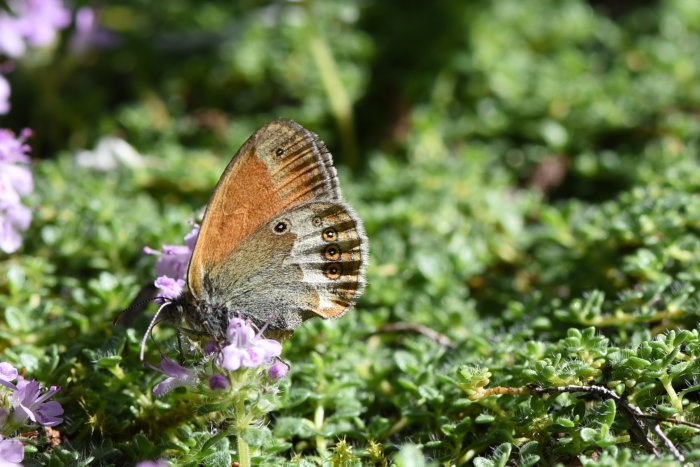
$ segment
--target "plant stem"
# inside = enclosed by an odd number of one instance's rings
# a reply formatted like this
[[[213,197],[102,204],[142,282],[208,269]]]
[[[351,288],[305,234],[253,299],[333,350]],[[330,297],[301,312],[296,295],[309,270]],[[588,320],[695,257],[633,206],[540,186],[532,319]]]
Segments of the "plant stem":
[[[678,411],[678,414],[681,418],[683,415],[683,406],[682,401],[679,397],[672,385],[672,379],[669,375],[665,375],[659,378],[659,379],[667,393],[669,397],[669,400],[672,406]]]
[[[235,407],[236,421],[236,433],[240,467],[251,467],[250,456],[250,451],[248,445],[242,436],[243,431],[246,427],[247,423],[247,418],[245,415],[245,399],[239,395],[236,399],[234,407]]]
[[[325,415],[325,410],[322,401],[319,401],[314,414],[314,422],[315,428],[319,431],[322,429],[324,421]],[[318,453],[324,457],[327,457],[328,453],[326,451],[326,441],[323,436],[317,434],[316,439],[316,448]]]
[[[315,25],[311,1],[305,3],[307,11],[307,16],[310,24],[309,47],[315,64],[317,68],[339,130],[344,159],[347,165],[352,169],[356,169],[358,164],[353,106],[349,95],[340,77],[335,60],[326,39],[322,33],[320,28]]]

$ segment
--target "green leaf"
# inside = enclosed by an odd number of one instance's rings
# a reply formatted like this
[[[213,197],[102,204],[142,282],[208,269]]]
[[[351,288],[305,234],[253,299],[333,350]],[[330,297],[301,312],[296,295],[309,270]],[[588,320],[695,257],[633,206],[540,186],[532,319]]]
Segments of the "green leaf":
[[[598,435],[598,433],[593,429],[587,427],[583,427],[579,432],[579,434],[582,440],[587,443],[594,442]]]
[[[294,417],[279,417],[276,421],[273,432],[276,437],[289,438],[296,436],[303,438],[309,438],[317,434],[315,428],[309,419]]]
[[[539,462],[541,458],[539,454],[539,443],[536,441],[530,441],[520,446],[519,451],[520,460],[519,465],[526,467],[530,467],[535,465]]]
[[[426,460],[421,450],[418,446],[411,444],[407,444],[400,447],[399,451],[393,456],[393,463],[398,467],[426,467]]]
[[[102,368],[116,368],[122,362],[122,357],[117,355],[111,356],[103,357],[97,360],[97,365]]]
[[[4,316],[7,324],[11,330],[16,331],[24,331],[29,328],[29,324],[25,313],[14,307],[8,307],[5,311]]]

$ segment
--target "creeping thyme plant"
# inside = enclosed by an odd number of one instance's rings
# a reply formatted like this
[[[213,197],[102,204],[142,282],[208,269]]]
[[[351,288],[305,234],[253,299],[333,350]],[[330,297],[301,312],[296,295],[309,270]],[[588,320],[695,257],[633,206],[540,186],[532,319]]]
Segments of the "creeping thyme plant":
[[[198,462],[213,463],[232,462],[230,454],[215,449],[222,446],[218,441],[228,437],[234,437],[236,441],[237,460],[240,466],[251,466],[251,452],[247,439],[250,433],[263,421],[262,417],[277,405],[277,388],[275,382],[286,376],[287,368],[285,363],[275,360],[281,354],[281,344],[275,340],[267,339],[248,322],[243,319],[233,317],[228,325],[225,345],[220,348],[212,343],[204,348],[205,355],[201,355],[196,364],[190,368],[184,367],[167,357],[163,357],[158,366],[146,365],[165,375],[165,379],[155,385],[152,392],[154,396],[160,397],[176,388],[184,386],[191,388],[185,398],[192,407],[196,407],[197,414],[220,426],[222,430],[206,441],[208,448],[197,451],[190,456],[183,456],[178,462]]]
[[[324,0],[269,2],[0,0],[0,463],[31,465],[339,465],[479,465],[698,465],[700,457],[700,5],[698,1],[628,2],[593,0],[395,2]],[[294,119],[325,139],[338,165],[342,191],[364,222],[370,243],[366,291],[357,307],[337,320],[310,320],[281,343],[246,321],[246,310],[233,310],[224,341],[210,342],[173,323],[160,322],[147,332],[157,310],[180,293],[197,230],[186,223],[198,218],[230,156],[255,129],[277,116]]]

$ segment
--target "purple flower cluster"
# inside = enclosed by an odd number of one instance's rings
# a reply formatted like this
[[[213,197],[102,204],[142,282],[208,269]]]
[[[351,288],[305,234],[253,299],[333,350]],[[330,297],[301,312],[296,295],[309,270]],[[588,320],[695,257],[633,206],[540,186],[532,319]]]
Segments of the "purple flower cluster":
[[[138,462],[135,467],[168,467],[171,465],[170,464],[167,460],[163,459],[159,459],[154,461],[152,460],[146,460]]]
[[[227,338],[226,345],[219,351],[215,345],[207,345],[204,353],[215,354],[214,361],[222,370],[235,371],[243,367],[248,368],[254,368],[266,365],[272,360],[280,356],[282,348],[281,344],[275,340],[263,338],[261,332],[257,332],[250,322],[240,318],[231,318],[227,330]],[[153,388],[153,395],[161,396],[173,389],[182,386],[194,386],[198,380],[198,376],[194,370],[185,368],[166,357],[162,357],[161,363],[156,367],[148,365],[164,374],[168,377]],[[209,388],[213,390],[224,390],[230,387],[228,376],[223,374],[214,374],[209,376]],[[273,380],[281,379],[287,374],[288,365],[279,361],[272,364],[268,371],[268,377]]]
[[[25,52],[27,45],[36,46],[44,46],[53,42],[59,30],[69,25],[71,19],[69,10],[64,7],[61,0],[8,0],[9,13],[0,13],[0,52],[14,58],[22,56]]]
[[[155,286],[159,289],[160,293],[156,301],[160,303],[168,299],[174,299],[180,295],[185,285],[185,278],[189,261],[199,232],[199,225],[194,225],[193,229],[184,237],[186,245],[163,245],[161,252],[148,247],[143,248],[145,253],[159,256],[155,266],[156,274]]]
[[[10,403],[14,410],[14,419],[16,422],[25,423],[28,419],[35,423],[50,427],[55,426],[64,421],[60,417],[63,413],[63,409],[59,402],[49,400],[60,388],[53,386],[47,390],[41,387],[36,380],[29,381],[19,378],[15,390],[11,398]]]
[[[65,8],[61,0],[9,0],[7,4],[8,10],[0,10],[0,55],[5,55],[13,59],[18,58],[25,54],[27,46],[46,46],[55,40],[58,30],[65,28],[70,24],[71,16],[69,10]],[[4,76],[0,75],[0,115],[9,112],[10,87]]]
[[[30,193],[33,189],[33,181],[32,174],[29,168],[29,158],[27,154],[31,148],[25,143],[26,138],[32,133],[28,130],[24,130],[18,139],[10,130],[0,129],[0,250],[9,253],[16,251],[21,244],[21,232],[27,229],[31,221],[32,214],[30,210],[21,204],[21,197]]]
[[[42,388],[38,382],[34,380],[29,381],[23,378],[12,365],[3,361],[0,365],[0,384],[6,388],[4,393],[10,392],[9,401],[11,413],[10,414],[3,408],[3,416],[0,425],[4,425],[9,421],[16,425],[26,424],[28,420],[49,427],[56,426],[64,421],[60,416],[64,411],[59,402],[48,400],[61,389],[53,385],[50,389]]]
[[[38,382],[34,380],[29,381],[20,376],[16,368],[7,362],[0,362],[0,401],[4,401],[5,406],[0,406],[0,431],[6,432],[15,430],[27,424],[40,424],[47,427],[52,427],[64,422],[60,416],[64,413],[62,406],[56,401],[50,400],[60,388],[53,386],[48,389],[42,388]],[[0,436],[0,465],[19,465],[24,456],[24,450],[21,442],[14,439],[7,439]]]
[[[242,367],[246,367],[251,368],[260,366],[277,357],[281,354],[282,346],[278,341],[264,338],[261,332],[256,332],[251,323],[243,319],[234,317],[230,319],[227,329],[227,345],[223,347],[217,361],[220,366],[225,369],[231,371],[235,371]]]

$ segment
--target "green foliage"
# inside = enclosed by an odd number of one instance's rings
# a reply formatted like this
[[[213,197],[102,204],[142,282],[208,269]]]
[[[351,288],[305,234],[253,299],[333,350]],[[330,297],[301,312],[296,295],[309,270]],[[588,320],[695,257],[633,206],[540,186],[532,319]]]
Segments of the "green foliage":
[[[189,221],[203,205],[232,153],[259,124],[277,115],[297,120],[327,141],[340,165],[342,191],[363,219],[370,241],[368,288],[357,309],[334,321],[309,321],[285,343],[283,357],[292,367],[279,389],[254,396],[261,409],[243,435],[258,465],[526,465],[668,465],[676,460],[660,439],[649,433],[661,456],[647,450],[627,413],[612,400],[585,393],[533,394],[527,388],[594,385],[609,389],[647,414],[699,422],[700,291],[700,117],[700,9],[694,0],[659,1],[608,13],[615,2],[545,1],[420,2],[408,8],[388,2],[154,2],[118,1],[104,4],[103,23],[121,36],[121,45],[75,57],[61,46],[49,57],[21,62],[12,76],[13,113],[0,119],[0,126],[35,128],[35,167],[34,219],[20,253],[0,258],[0,355],[46,385],[58,385],[67,420],[57,427],[63,444],[50,447],[44,433],[25,441],[30,462],[48,465],[119,465],[163,457],[183,465],[228,465],[239,457],[232,422],[216,402],[183,387],[158,400],[150,393],[160,377],[138,360],[138,348],[152,311],[125,328],[110,323],[144,283],[153,280],[153,258],[142,255],[142,247],[181,243]],[[79,167],[69,150],[91,146],[107,134],[117,134],[143,153],[144,164],[105,172]],[[700,433],[691,426],[661,423],[664,432],[691,464],[700,462]],[[450,346],[419,332],[391,332],[385,327],[397,322],[426,327],[449,339]],[[171,356],[177,352],[174,331],[163,324],[154,331],[158,347]],[[444,28],[425,30],[429,14],[444,19]],[[348,127],[343,98],[356,106]],[[158,349],[151,344],[147,359],[157,361]],[[322,61],[324,47],[331,52],[332,63]]]

